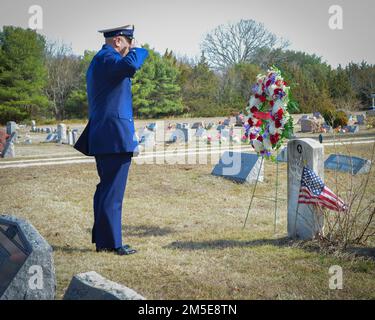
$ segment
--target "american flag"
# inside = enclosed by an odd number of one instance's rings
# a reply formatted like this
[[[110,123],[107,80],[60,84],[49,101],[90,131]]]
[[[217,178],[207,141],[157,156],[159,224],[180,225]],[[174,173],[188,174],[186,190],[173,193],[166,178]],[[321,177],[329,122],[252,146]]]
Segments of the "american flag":
[[[347,207],[343,200],[333,193],[323,182],[321,178],[310,169],[304,166],[301,181],[301,187],[300,189],[298,203],[319,205],[335,211],[344,211]]]

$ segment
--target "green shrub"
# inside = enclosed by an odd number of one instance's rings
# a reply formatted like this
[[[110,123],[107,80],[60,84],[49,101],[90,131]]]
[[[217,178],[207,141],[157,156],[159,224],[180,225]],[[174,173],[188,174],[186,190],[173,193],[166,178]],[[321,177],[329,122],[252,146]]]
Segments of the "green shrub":
[[[338,111],[330,109],[327,109],[322,112],[323,119],[324,118],[326,122],[326,123],[334,128],[336,128],[340,126],[346,126],[348,123],[348,118],[345,112],[343,111]]]

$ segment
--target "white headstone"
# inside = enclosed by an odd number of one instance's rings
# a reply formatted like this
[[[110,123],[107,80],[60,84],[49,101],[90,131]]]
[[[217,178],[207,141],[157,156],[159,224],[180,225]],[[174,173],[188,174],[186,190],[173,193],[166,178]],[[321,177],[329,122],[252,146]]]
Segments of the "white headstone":
[[[288,235],[290,237],[304,239],[312,239],[316,233],[322,230],[324,221],[323,218],[318,211],[313,205],[299,204],[298,203],[299,192],[301,184],[301,178],[303,167],[306,166],[315,172],[320,177],[324,180],[324,152],[323,145],[317,141],[309,138],[305,138],[303,139],[298,139],[290,140],[287,147],[288,157],[288,219],[287,223]]]
[[[74,144],[73,141],[73,135],[71,130],[68,130],[67,133],[67,140],[69,145],[73,145]]]
[[[61,123],[57,125],[58,142],[61,143],[66,142],[67,140],[67,134],[66,125],[62,123]]]

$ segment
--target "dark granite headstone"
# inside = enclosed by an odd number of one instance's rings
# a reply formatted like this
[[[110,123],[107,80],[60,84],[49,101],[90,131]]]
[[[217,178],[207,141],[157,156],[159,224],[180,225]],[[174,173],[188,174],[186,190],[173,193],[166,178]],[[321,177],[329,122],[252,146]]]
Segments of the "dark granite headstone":
[[[55,273],[51,247],[31,224],[21,219],[12,216],[0,215],[0,300],[47,300],[54,299],[56,286]]]
[[[240,183],[253,183],[257,180],[259,169],[260,172],[258,181],[263,181],[264,177],[264,160],[261,168],[261,157],[255,154],[236,152],[229,151],[225,151],[222,156],[218,164],[214,168],[211,174],[215,176],[221,176],[227,179],[233,180]]]
[[[324,168],[329,170],[333,170],[352,173],[354,175],[364,173],[368,173],[370,169],[371,163],[369,160],[357,157],[352,157],[344,155],[332,154],[327,158],[324,164]]]

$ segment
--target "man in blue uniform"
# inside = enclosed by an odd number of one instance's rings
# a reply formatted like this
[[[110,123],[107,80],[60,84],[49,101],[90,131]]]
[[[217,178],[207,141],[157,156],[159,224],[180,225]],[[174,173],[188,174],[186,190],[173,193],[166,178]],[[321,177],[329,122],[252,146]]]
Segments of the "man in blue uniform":
[[[96,244],[96,251],[112,251],[120,255],[127,255],[137,252],[129,246],[122,244],[121,222],[122,214],[122,204],[125,191],[128,173],[133,153],[138,151],[138,142],[135,134],[132,105],[131,79],[141,67],[148,55],[147,49],[136,48],[134,44],[134,27],[126,26],[117,28],[98,31],[103,33],[105,38],[105,44],[92,60],[86,75],[89,110],[89,122],[74,147],[84,154],[95,157],[98,174],[101,182],[97,185],[94,197],[94,225],[92,231],[92,242]]]

